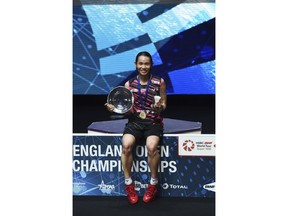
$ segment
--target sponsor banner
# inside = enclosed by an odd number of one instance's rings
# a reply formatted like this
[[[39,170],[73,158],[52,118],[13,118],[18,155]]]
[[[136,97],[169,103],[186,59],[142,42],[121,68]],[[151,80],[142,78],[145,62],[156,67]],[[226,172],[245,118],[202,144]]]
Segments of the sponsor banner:
[[[73,156],[72,166],[73,172],[73,195],[82,196],[126,196],[124,189],[124,175],[121,160],[122,145],[121,142],[122,136],[111,135],[99,136],[89,135],[73,136],[72,152]],[[215,197],[215,191],[211,191],[211,187],[205,188],[204,186],[215,182],[215,157],[183,157],[178,155],[178,142],[180,137],[176,136],[164,136],[163,141],[158,149],[160,156],[160,161],[158,170],[159,174],[159,196],[186,197]],[[150,180],[150,170],[147,161],[147,151],[145,143],[137,143],[133,151],[134,159],[132,170],[132,178],[135,184],[135,189],[139,196],[143,196]]]
[[[187,136],[181,135],[183,136],[179,136],[178,143],[178,155],[181,156],[215,156],[215,150],[216,146],[215,139],[215,135],[185,135]]]

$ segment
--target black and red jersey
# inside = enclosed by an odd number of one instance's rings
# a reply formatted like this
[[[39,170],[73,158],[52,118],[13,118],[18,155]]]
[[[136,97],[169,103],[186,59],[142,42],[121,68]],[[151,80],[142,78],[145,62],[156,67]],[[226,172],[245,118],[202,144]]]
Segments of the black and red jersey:
[[[141,85],[141,93],[142,101],[144,105],[144,110],[146,114],[146,119],[145,117],[144,121],[150,121],[159,123],[163,124],[163,119],[160,114],[160,112],[156,112],[152,109],[151,108],[151,104],[154,104],[154,96],[158,95],[159,97],[160,95],[161,78],[157,76],[151,75],[150,78],[150,83],[148,89],[148,93],[145,101],[146,89],[147,85]],[[138,118],[136,119],[142,120],[139,116],[140,113],[143,109],[139,98],[138,81],[138,76],[135,77],[129,80],[129,88],[133,94],[134,98],[133,115],[133,117]]]

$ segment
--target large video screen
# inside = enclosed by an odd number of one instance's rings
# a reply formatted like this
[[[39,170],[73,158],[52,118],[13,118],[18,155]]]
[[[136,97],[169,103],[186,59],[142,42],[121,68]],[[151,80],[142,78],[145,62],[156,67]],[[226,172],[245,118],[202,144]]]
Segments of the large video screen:
[[[154,3],[146,4],[133,3],[127,4],[85,4],[73,3],[73,95],[99,95],[108,94],[114,87],[123,85],[128,80],[137,74],[134,63],[137,53],[141,51],[148,51],[152,56],[154,64],[151,73],[161,77],[166,81],[167,95],[178,94],[215,94],[215,2],[179,1],[181,3],[165,3],[165,0]]]

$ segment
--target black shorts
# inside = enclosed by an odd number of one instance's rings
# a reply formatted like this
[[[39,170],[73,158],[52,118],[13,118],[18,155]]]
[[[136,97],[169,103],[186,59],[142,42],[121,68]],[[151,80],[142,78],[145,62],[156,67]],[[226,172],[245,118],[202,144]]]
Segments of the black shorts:
[[[146,122],[130,121],[126,124],[123,135],[124,134],[129,134],[133,135],[136,139],[137,140],[141,140],[139,139],[145,138],[145,139],[149,136],[153,135],[157,136],[161,139],[163,135],[163,125],[158,123]]]

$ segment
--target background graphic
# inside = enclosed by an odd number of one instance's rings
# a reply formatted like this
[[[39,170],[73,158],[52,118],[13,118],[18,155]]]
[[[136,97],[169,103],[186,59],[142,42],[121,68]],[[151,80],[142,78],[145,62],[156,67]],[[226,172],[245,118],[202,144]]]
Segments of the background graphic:
[[[77,146],[77,151],[73,147],[73,163],[74,167],[73,174],[73,195],[80,196],[126,196],[124,189],[124,175],[122,169],[121,161],[119,155],[114,155],[114,149],[119,150],[121,143],[121,136],[92,136],[86,135],[84,136],[73,136],[73,146]],[[159,196],[186,197],[215,197],[215,192],[211,191],[211,187],[205,185],[215,183],[215,157],[178,156],[178,136],[164,136],[162,146],[166,150],[161,157],[161,163],[159,173],[160,186],[159,189]],[[143,195],[150,179],[150,174],[147,170],[146,156],[141,154],[141,150],[144,146],[144,142],[137,151],[142,156],[134,158],[134,163],[141,164],[139,168],[145,171],[133,172],[132,180],[135,180],[136,190],[141,197]],[[95,164],[101,164],[105,163],[114,166],[113,169],[106,166],[105,171],[100,171],[78,170],[79,160],[91,165],[93,160]],[[80,147],[85,146],[89,148],[90,145],[98,146],[97,152],[98,156],[92,154],[85,156],[80,156]],[[104,155],[106,151],[109,155]],[[169,154],[167,158],[167,151]]]
[[[137,74],[135,70],[134,61],[138,52],[145,50],[151,53],[154,63],[152,73],[162,77],[166,81],[167,89],[167,94],[215,94],[215,3],[204,2],[198,3],[184,2],[165,4],[159,2],[152,4],[73,4],[73,94],[94,94],[98,95],[108,94],[111,89],[117,86],[122,85],[129,79]]]

